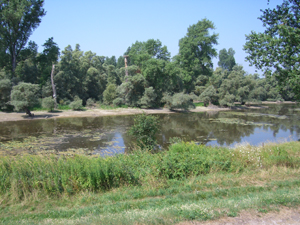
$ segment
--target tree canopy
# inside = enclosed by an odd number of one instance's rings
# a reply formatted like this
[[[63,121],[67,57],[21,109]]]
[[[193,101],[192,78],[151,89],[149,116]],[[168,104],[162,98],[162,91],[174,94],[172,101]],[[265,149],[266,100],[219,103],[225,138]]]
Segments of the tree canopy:
[[[299,70],[300,54],[299,56],[300,48],[300,3],[296,0],[284,0],[282,4],[277,6],[275,9],[270,9],[262,10],[262,16],[258,18],[262,21],[265,30],[263,33],[259,33],[252,31],[250,35],[246,35],[246,43],[243,49],[250,55],[245,58],[250,62],[250,65],[255,65],[258,69],[262,69],[267,75],[275,76],[279,83],[281,89],[287,85],[291,87],[297,99],[300,99],[300,77]]]
[[[217,40],[218,38],[218,34],[210,34],[209,32],[215,29],[214,25],[210,20],[204,19],[189,27],[186,36],[179,40],[179,54],[176,58],[181,68],[184,70],[183,75],[184,84],[187,91],[191,91],[198,76],[203,75],[207,76],[211,75],[213,70],[213,66],[212,59],[217,56],[217,52],[214,46],[218,44]]]
[[[232,48],[229,48],[228,51],[224,48],[225,49],[220,50],[219,55],[219,59],[218,66],[219,66],[224,69],[231,71],[232,69],[236,64],[234,56],[235,52]]]
[[[27,42],[29,37],[32,33],[35,28],[37,28],[41,21],[41,17],[46,14],[45,10],[42,8],[44,1],[42,0],[3,0],[0,4],[0,35],[1,39],[7,47],[10,55],[12,71],[14,72],[17,64],[17,58],[22,50],[25,46]]]
[[[248,74],[241,65],[236,65],[233,48],[223,49],[219,52],[219,66],[214,71],[212,59],[217,56],[218,34],[214,33],[215,26],[209,19],[203,19],[188,27],[186,35],[179,40],[179,53],[172,58],[166,46],[158,39],[149,39],[145,41],[136,41],[120,56],[102,56],[90,51],[81,51],[79,43],[73,48],[69,45],[60,52],[60,48],[54,41],[54,37],[48,38],[42,46],[43,50],[39,53],[37,44],[27,39],[38,25],[45,14],[43,7],[44,0],[5,0],[0,2],[0,69],[0,110],[24,110],[30,115],[31,107],[43,107],[53,109],[53,94],[51,74],[53,75],[59,107],[66,105],[76,110],[80,110],[84,105],[95,106],[100,104],[148,108],[167,107],[173,110],[182,109],[187,110],[195,107],[194,101],[202,101],[205,105],[216,104],[223,106],[233,106],[237,100],[242,103],[267,100],[293,100],[295,95],[291,90],[296,91],[298,72],[297,49],[298,33],[296,19],[285,21],[281,15],[297,14],[296,2],[286,0],[282,6],[272,11],[268,10],[264,11],[265,17],[260,18],[265,22],[268,29],[264,34],[251,34],[245,48],[250,54],[249,59],[255,65],[266,68],[266,72],[273,69],[275,70],[271,77],[261,78],[256,74]],[[265,53],[269,48],[278,45],[278,49],[270,52],[280,54],[269,57]],[[289,47],[293,44],[297,46],[290,51],[295,51],[288,60]],[[262,43],[255,35],[265,38]],[[127,65],[125,68],[124,55],[127,55]],[[279,83],[282,87],[280,91],[275,88]],[[283,20],[277,25],[277,19]],[[56,67],[52,73],[52,64]]]

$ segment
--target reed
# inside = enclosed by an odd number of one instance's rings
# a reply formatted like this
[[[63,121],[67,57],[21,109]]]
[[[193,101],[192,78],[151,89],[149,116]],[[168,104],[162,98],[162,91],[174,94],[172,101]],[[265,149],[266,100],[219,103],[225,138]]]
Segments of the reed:
[[[193,176],[203,175],[216,172],[235,173],[239,173],[245,170],[258,170],[262,168],[270,168],[273,166],[282,166],[294,168],[298,168],[300,164],[299,155],[299,149],[291,148],[284,144],[278,145],[266,145],[263,147],[254,147],[249,145],[239,146],[233,149],[198,145],[192,142],[188,143],[182,142],[170,146],[168,150],[154,154],[148,151],[136,150],[129,154],[119,155],[114,157],[98,158],[80,155],[73,156],[75,157],[30,155],[11,157],[13,156],[1,157],[0,162],[0,195],[6,195],[15,200],[21,200],[35,193],[50,196],[73,195],[82,191],[98,192],[105,191],[122,186],[132,186],[148,184],[149,180],[164,182],[168,180],[181,180]]]

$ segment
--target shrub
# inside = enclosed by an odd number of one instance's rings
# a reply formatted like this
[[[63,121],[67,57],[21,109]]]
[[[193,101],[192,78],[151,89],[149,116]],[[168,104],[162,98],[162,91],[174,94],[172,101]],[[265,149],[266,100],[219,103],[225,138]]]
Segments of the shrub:
[[[86,105],[88,107],[93,107],[95,104],[95,100],[91,98],[89,98],[88,100],[87,98]]]
[[[155,93],[155,89],[154,91],[153,87],[148,87],[150,88],[146,88],[143,96],[141,99],[141,104],[142,108],[154,108],[156,103],[155,101],[157,96]]]
[[[113,105],[117,106],[121,106],[123,103],[124,105],[124,103],[123,99],[119,97],[120,98],[115,98],[117,99],[113,100]]]
[[[10,104],[14,106],[16,111],[18,111],[25,110],[27,115],[31,116],[31,112],[30,112],[29,108],[34,106],[34,105],[38,104],[38,93],[40,90],[39,85],[35,84],[21,82],[18,85],[14,86],[11,92],[11,99]]]
[[[146,147],[147,149],[152,148],[156,145],[156,140],[155,135],[158,130],[158,117],[151,115],[147,115],[144,113],[139,115],[135,116],[134,121],[134,125],[130,128],[129,133],[131,135],[135,137],[137,141],[138,146],[142,147]]]
[[[172,110],[175,109],[182,109],[187,110],[191,108],[195,108],[195,106],[193,103],[192,97],[190,95],[182,93],[177,93],[172,96],[165,94],[162,100],[162,102],[164,102],[166,107]]]
[[[202,102],[204,102],[204,104],[206,107],[209,103],[209,105],[212,103],[216,103],[218,100],[218,96],[216,91],[214,87],[212,85],[208,87],[207,87],[204,92],[203,91],[199,97],[199,100]],[[231,99],[231,96],[228,97]]]
[[[113,103],[113,101],[117,96],[117,91],[116,93],[117,86],[114,84],[109,84],[106,89],[103,93],[103,99],[104,103],[109,105]]]
[[[45,97],[47,98],[43,98],[42,101],[42,107],[50,110],[51,111],[54,109],[55,105],[55,100],[51,97]]]
[[[10,80],[8,79],[0,79],[0,109],[4,109],[9,101],[9,98],[12,87],[12,84]]]
[[[82,105],[82,101],[77,95],[74,99],[74,101],[70,103],[70,107],[74,110],[80,110],[84,107]]]

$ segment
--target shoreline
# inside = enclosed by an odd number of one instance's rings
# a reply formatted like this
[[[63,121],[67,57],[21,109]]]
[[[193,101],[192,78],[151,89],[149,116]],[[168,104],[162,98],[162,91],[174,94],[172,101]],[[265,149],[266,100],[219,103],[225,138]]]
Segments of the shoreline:
[[[176,111],[171,111],[167,108],[151,109],[127,108],[119,108],[110,110],[100,109],[88,109],[84,111],[63,110],[59,111],[50,112],[46,111],[31,111],[36,116],[30,117],[23,112],[14,112],[8,113],[4,112],[0,112],[0,122],[18,121],[27,120],[45,119],[56,118],[84,117],[94,117],[109,116],[128,115],[132,115],[144,113],[149,114],[167,114],[176,113]],[[222,111],[231,110],[228,108],[222,108],[218,107],[214,108],[206,107],[197,107],[194,109],[190,110],[190,112],[201,112],[218,111]]]
[[[4,112],[0,112],[0,123],[3,122],[29,120],[57,118],[84,117],[92,117],[111,116],[128,115],[132,115],[144,113],[149,114],[168,114],[177,113],[183,111],[172,111],[166,108],[152,109],[128,108],[121,108],[113,109],[109,110],[96,108],[91,108],[93,109],[88,109],[83,111],[65,110],[51,112],[47,111],[31,111],[36,116],[30,117],[23,112],[9,112],[11,113]],[[226,107],[219,107],[214,105],[206,107],[202,106],[199,106],[189,111],[194,113],[203,112],[214,112],[235,110],[252,109],[257,109],[266,108],[269,106],[258,105],[260,106],[238,106],[230,108]],[[277,104],[275,103],[269,102],[268,104]]]

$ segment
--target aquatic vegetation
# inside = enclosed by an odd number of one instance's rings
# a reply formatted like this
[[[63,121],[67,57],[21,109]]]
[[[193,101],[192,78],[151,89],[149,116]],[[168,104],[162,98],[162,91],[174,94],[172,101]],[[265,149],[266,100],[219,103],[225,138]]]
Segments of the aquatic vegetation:
[[[263,121],[263,123],[248,121],[242,119],[236,118],[217,118],[215,119],[209,119],[209,121],[214,122],[218,122],[228,124],[233,124],[244,125],[248,125],[265,126],[272,126],[273,124],[268,123],[264,123]]]
[[[226,115],[240,116],[243,116],[258,117],[274,118],[281,119],[288,119],[288,116],[284,115],[279,115],[271,114],[261,113],[245,112],[228,111],[220,113]]]

